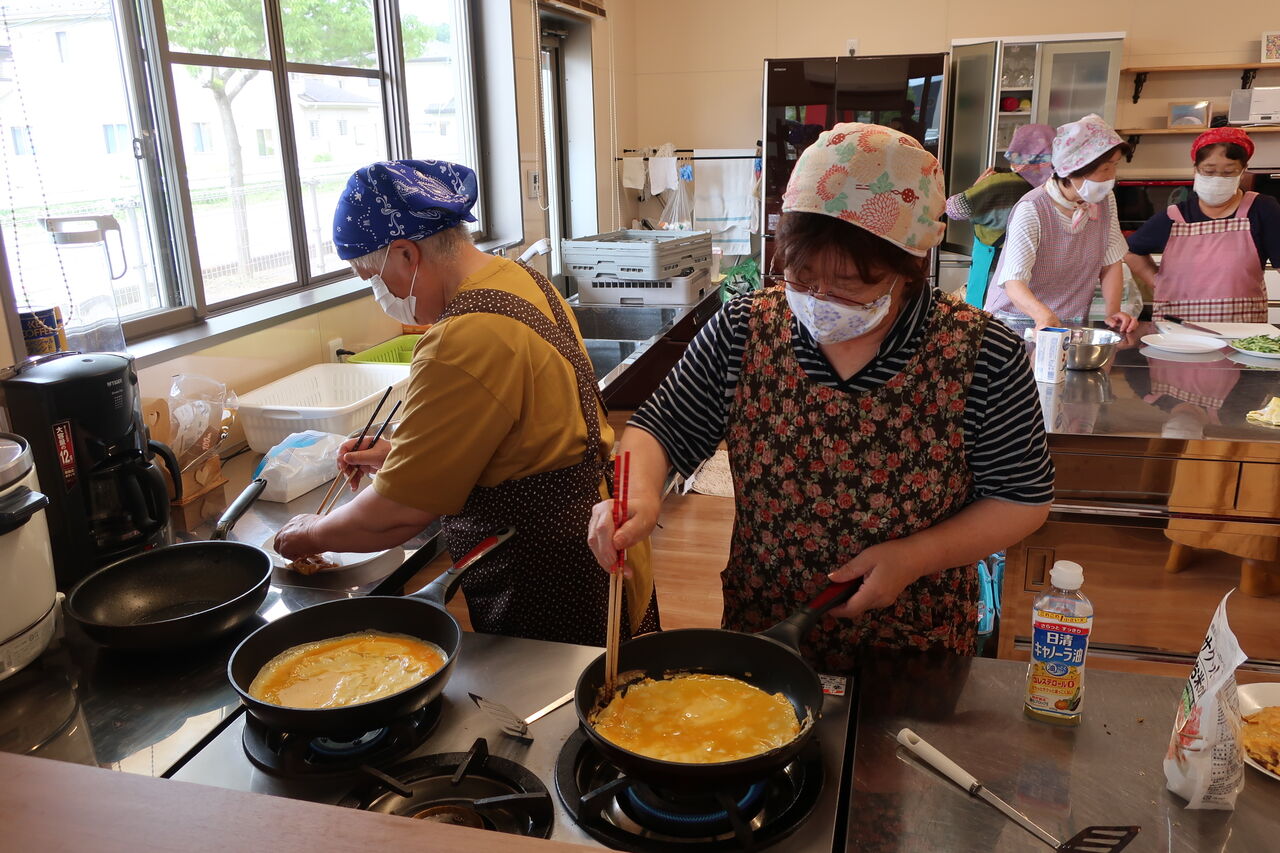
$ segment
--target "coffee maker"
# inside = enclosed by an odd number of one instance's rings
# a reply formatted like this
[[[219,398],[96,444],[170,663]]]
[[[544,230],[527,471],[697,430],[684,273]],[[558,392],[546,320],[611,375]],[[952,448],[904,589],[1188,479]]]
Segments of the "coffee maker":
[[[134,359],[120,353],[54,353],[28,359],[0,376],[0,404],[5,407],[11,431],[25,437],[31,446],[40,483],[50,499],[48,515],[57,585],[65,590],[99,567],[129,555],[165,543],[169,538],[169,496],[165,477],[152,462],[152,453],[160,453],[171,471],[179,470],[169,448],[149,439],[142,417]]]

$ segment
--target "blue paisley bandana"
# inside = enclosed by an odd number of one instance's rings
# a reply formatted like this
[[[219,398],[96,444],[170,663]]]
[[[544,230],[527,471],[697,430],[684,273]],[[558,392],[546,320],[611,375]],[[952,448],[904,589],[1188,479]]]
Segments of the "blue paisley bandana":
[[[375,163],[359,170],[351,176],[338,202],[334,216],[333,237],[338,256],[344,260],[358,258],[387,246],[396,239],[420,239],[465,222],[476,221],[470,212],[478,197],[477,178],[469,167],[448,162],[407,159]]]

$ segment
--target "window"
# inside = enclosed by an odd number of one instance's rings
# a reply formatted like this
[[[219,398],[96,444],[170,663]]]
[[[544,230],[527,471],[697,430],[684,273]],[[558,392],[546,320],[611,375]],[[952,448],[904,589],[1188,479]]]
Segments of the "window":
[[[145,334],[280,293],[309,288],[350,274],[332,247],[331,218],[336,197],[353,169],[392,156],[445,157],[477,166],[470,0],[426,0],[286,3],[281,0],[145,0],[137,4],[106,0],[32,0],[8,5],[0,42],[0,94],[5,104],[0,141],[15,157],[36,158],[38,168],[8,169],[0,178],[0,224],[6,240],[6,257],[23,301],[59,302],[65,281],[91,277],[67,261],[74,251],[54,245],[41,220],[63,215],[112,216],[119,222],[129,273],[109,286],[129,332]],[[452,147],[415,139],[427,100],[436,103]],[[381,61],[401,40],[408,60],[434,69],[391,82]],[[84,170],[59,168],[66,162],[82,163],[94,179],[85,185]],[[420,103],[418,111],[388,108],[389,95],[399,104]],[[66,81],[75,80],[74,109],[67,109]],[[399,14],[396,27],[387,25],[375,9]],[[504,16],[501,4],[487,0],[481,6]],[[91,254],[105,270],[101,244]],[[101,133],[102,149],[86,145]],[[428,92],[436,83],[446,88],[442,95]],[[141,159],[132,157],[136,137]]]
[[[417,26],[405,25],[405,66],[407,99],[410,116],[410,143],[414,158],[445,159],[477,168],[479,163],[476,126],[476,103],[474,81],[468,71],[473,61],[465,10],[457,0],[400,0],[403,17],[417,19]],[[450,127],[458,128],[461,132],[451,132]]]
[[[33,147],[31,132],[31,126],[12,126],[10,127],[14,155],[19,156],[27,156],[33,153]]]
[[[274,136],[272,129],[263,129],[259,128],[256,133],[258,152],[258,156],[263,157],[275,155]]]
[[[0,89],[0,121],[9,127],[3,142],[25,161],[20,166],[0,156],[0,224],[16,302],[60,306],[67,325],[92,325],[101,306],[127,318],[171,307],[175,302],[164,282],[174,278],[163,240],[159,239],[154,164],[131,157],[135,122],[131,60],[120,51],[118,6],[109,0],[44,0],[8,5],[0,24],[0,56],[6,81]],[[49,228],[95,232],[101,241],[90,241],[85,233],[76,241],[54,244]]]
[[[104,124],[103,129],[106,154],[115,154],[131,149],[132,136],[127,125],[123,124]]]

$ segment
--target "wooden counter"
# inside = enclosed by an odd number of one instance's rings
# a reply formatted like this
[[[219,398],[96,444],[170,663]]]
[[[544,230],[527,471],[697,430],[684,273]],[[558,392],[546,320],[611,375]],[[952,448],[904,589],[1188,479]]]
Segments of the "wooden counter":
[[[498,834],[325,805],[127,774],[52,760],[0,753],[0,814],[4,814],[0,848],[14,853],[67,851],[103,853],[183,850],[187,853],[260,850],[281,853],[355,850],[368,851],[430,850],[434,853],[488,853],[496,848],[517,853],[547,853],[588,849],[577,845]]]

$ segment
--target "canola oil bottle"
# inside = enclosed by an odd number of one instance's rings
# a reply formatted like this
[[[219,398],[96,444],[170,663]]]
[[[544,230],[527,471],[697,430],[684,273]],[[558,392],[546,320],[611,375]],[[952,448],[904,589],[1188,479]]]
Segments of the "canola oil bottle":
[[[1083,583],[1083,568],[1077,563],[1062,560],[1055,562],[1050,572],[1050,588],[1034,601],[1032,617],[1032,656],[1028,671],[1024,705],[1025,714],[1034,719],[1059,725],[1078,726],[1082,711],[1084,666],[1094,613],[1092,604],[1080,590]]]

